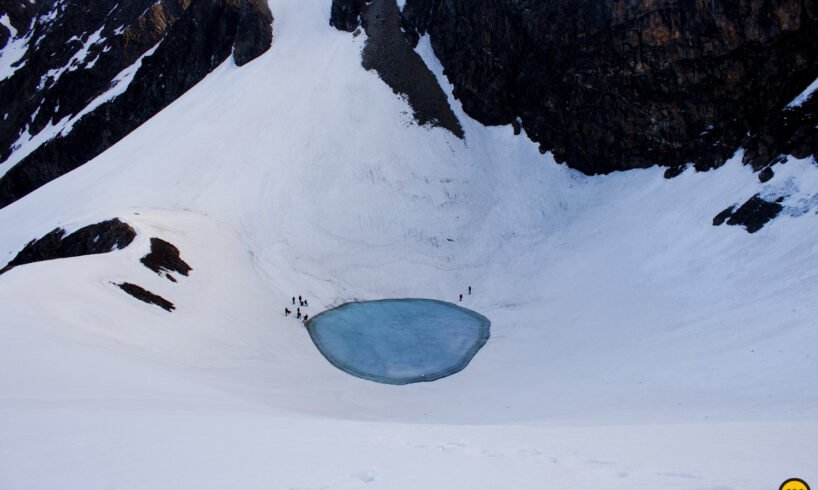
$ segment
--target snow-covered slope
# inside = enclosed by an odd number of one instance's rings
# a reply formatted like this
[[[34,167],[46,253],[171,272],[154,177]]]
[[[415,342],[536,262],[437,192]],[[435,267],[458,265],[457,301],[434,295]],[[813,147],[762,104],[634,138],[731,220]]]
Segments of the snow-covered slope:
[[[812,267],[818,235],[812,190],[818,188],[818,171],[812,161],[790,161],[765,185],[736,160],[708,174],[689,171],[669,181],[656,169],[590,178],[558,165],[509,127],[487,128],[473,122],[452,101],[467,137],[414,125],[408,105],[359,63],[363,40],[327,27],[329,0],[270,0],[278,29],[271,51],[238,70],[230,59],[184,96],[93,161],[0,210],[0,252],[9,260],[29,241],[61,225],[70,230],[117,215],[138,230],[136,241],[120,252],[18,266],[0,278],[0,488],[555,488],[569,485],[602,488],[774,488],[791,475],[818,482],[818,386],[817,271]],[[367,382],[337,371],[316,350],[302,326],[281,313],[293,294],[309,297],[311,314],[352,299],[422,297],[453,301],[470,285],[475,290],[463,303],[492,320],[492,338],[464,371],[433,383],[395,386]],[[712,227],[714,214],[757,193],[784,198],[785,211],[805,217],[781,216],[753,236],[738,227]],[[140,265],[153,236],[174,243],[194,271],[173,284]],[[173,314],[135,300],[112,283],[134,281],[176,303]],[[440,68],[424,40],[418,49],[440,79]]]

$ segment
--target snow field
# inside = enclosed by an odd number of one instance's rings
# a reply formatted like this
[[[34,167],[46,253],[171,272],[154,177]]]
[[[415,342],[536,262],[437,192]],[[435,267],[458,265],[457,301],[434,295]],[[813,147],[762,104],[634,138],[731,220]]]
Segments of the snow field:
[[[787,192],[787,206],[811,199],[818,175],[813,162],[790,161],[764,186],[738,160],[703,175],[690,171],[667,181],[659,168],[588,178],[555,163],[508,127],[484,128],[456,109],[467,139],[412,124],[406,104],[358,61],[363,39],[328,28],[329,0],[274,0],[275,38],[271,51],[240,69],[228,61],[187,94],[95,160],[0,211],[0,253],[10,259],[26,243],[60,225],[72,228],[118,216],[139,230],[137,240],[122,252],[20,266],[0,278],[0,488],[65,488],[553,488],[560,486],[768,489],[795,475],[816,482],[818,371],[814,258],[818,225],[813,210],[801,217],[782,216],[752,236],[738,227],[711,227],[712,216],[760,191]],[[320,355],[299,323],[281,313],[293,294],[310,298],[309,315],[350,300],[416,296],[452,301],[471,284],[475,292],[463,304],[492,320],[492,337],[464,371],[436,382],[398,387],[362,381],[336,370]],[[174,243],[194,271],[174,285],[139,264],[153,235]],[[111,284],[127,279],[176,303],[173,314],[135,300]],[[425,40],[418,49],[439,76]]]

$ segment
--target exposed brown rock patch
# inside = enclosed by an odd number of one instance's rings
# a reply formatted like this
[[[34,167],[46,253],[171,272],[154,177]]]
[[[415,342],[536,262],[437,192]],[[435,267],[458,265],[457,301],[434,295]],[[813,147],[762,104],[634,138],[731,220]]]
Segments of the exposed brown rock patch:
[[[158,295],[147,290],[138,285],[126,282],[116,284],[119,288],[135,298],[146,303],[156,305],[166,310],[166,311],[171,312],[175,309],[175,305],[171,302]]]
[[[760,195],[756,194],[738,208],[734,205],[720,212],[713,220],[713,225],[718,226],[724,223],[731,225],[744,227],[747,232],[752,234],[758,231],[782,211],[783,207],[780,203],[784,198],[780,198],[775,202],[765,201]]]
[[[463,129],[448,103],[448,99],[433,74],[414,50],[401,29],[401,17],[395,0],[375,0],[363,6],[361,16],[367,39],[362,58],[362,66],[368,70],[375,70],[383,81],[397,94],[405,95],[408,102],[412,108],[414,118],[420,126],[428,124],[446,129],[459,138],[464,138]]]
[[[719,166],[747,143],[748,134],[766,133],[752,162],[756,170],[769,164],[767,148],[799,147],[800,154],[813,154],[817,144],[807,125],[792,124],[794,135],[780,135],[788,140],[768,141],[784,106],[818,76],[818,4],[810,0],[611,0],[589,1],[545,0],[407,0],[403,13],[405,24],[430,37],[432,46],[467,113],[484,124],[508,124],[519,118],[528,136],[540,144],[541,152],[552,151],[558,161],[590,174],[660,165],[677,166],[692,162],[699,171]],[[334,23],[348,28],[356,20],[354,0],[333,0],[333,12],[344,13]]]
[[[140,260],[143,265],[160,275],[165,277],[175,283],[176,279],[169,272],[177,272],[186,277],[192,269],[180,256],[180,252],[175,246],[170,243],[158,238],[151,238],[151,251]]]
[[[84,227],[66,236],[63,228],[57,228],[41,238],[29,242],[4,268],[0,269],[0,275],[16,266],[35,262],[86,255],[105,253],[124,248],[132,242],[136,235],[135,230],[129,225],[115,218],[113,219]]]

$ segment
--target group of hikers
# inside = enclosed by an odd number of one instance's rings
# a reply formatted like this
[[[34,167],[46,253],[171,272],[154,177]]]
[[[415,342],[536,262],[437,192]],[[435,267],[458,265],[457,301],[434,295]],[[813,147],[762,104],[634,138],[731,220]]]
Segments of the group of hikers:
[[[296,306],[295,318],[303,321],[303,325],[307,325],[309,319],[309,315],[305,313],[302,314],[301,308],[305,308],[309,306],[308,300],[300,295],[296,298],[294,295],[292,298],[292,306]],[[286,318],[294,312],[285,306],[284,312]],[[468,286],[467,292],[468,296],[472,294],[472,287]],[[464,294],[460,292],[459,297],[459,301],[462,302],[463,300]],[[298,302],[298,307],[296,304],[296,299]]]
[[[309,319],[309,315],[305,313],[302,314],[301,308],[309,306],[308,300],[300,295],[297,298],[298,302],[298,306],[296,308],[295,315],[296,319],[302,320],[305,325],[306,325]],[[285,318],[294,313],[287,307],[285,307],[284,310]],[[296,304],[296,298],[294,295],[292,298],[292,305],[295,306]]]
[[[470,286],[468,286],[468,295],[471,295],[472,293],[472,287]],[[459,301],[462,302],[463,300],[463,296],[464,296],[461,292],[459,295]]]

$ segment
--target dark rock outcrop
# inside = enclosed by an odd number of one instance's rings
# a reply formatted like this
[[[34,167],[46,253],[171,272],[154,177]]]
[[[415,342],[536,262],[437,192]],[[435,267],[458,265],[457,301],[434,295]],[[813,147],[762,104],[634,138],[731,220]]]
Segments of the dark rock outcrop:
[[[233,57],[237,66],[242,66],[256,58],[268,50],[272,43],[272,28],[273,18],[266,0],[249,0],[241,3],[233,46]]]
[[[133,283],[124,282],[119,284],[116,284],[119,288],[135,298],[146,303],[156,305],[164,309],[169,312],[171,312],[175,309],[175,305],[171,302],[162,297],[143,288]]]
[[[362,24],[367,34],[367,39],[362,56],[362,66],[368,70],[375,70],[383,81],[397,94],[403,94],[412,108],[414,117],[419,125],[429,124],[447,129],[459,138],[463,138],[463,130],[436,78],[407,40],[401,28],[401,19],[395,0],[374,0],[363,6],[361,13]]]
[[[184,13],[189,1],[177,0],[135,0],[121,3],[111,0],[90,0],[85,8],[61,8],[52,1],[38,2],[37,12],[17,37],[31,36],[26,53],[18,63],[19,67],[10,78],[0,81],[0,99],[8,109],[8,116],[0,124],[0,160],[5,160],[13,150],[11,146],[21,133],[37,134],[50,123],[56,123],[79,112],[92,100],[107,89],[116,75],[135,61],[164,37],[172,24]]]
[[[750,233],[754,233],[761,229],[763,226],[773,219],[783,210],[783,206],[778,202],[772,202],[764,200],[760,195],[756,194],[743,204],[737,210],[735,205],[728,208],[719,213],[713,220],[713,225],[718,226],[726,222],[729,225],[734,225],[743,226]]]
[[[765,168],[759,172],[758,177],[760,182],[763,183],[767,182],[773,178],[774,176],[774,172],[771,167],[767,167]]]
[[[408,0],[403,14],[407,24],[431,37],[432,46],[467,113],[485,124],[508,124],[519,118],[529,137],[541,144],[541,151],[552,151],[557,159],[589,174],[657,165],[677,166],[692,161],[700,171],[720,165],[742,144],[752,147],[746,159],[756,168],[763,168],[780,152],[814,153],[815,147],[814,127],[795,120],[783,107],[818,76],[818,3],[812,0],[605,0],[597,2],[558,0]],[[359,3],[347,0],[334,0],[333,12],[345,13],[344,19],[353,18]],[[334,25],[352,26],[339,15]]]
[[[151,251],[140,260],[143,265],[160,275],[161,275],[176,283],[175,278],[169,272],[177,272],[186,277],[192,269],[180,256],[180,252],[175,246],[170,243],[158,238],[151,238]]]
[[[727,208],[722,211],[714,217],[712,222],[713,226],[719,226],[723,224],[726,220],[732,216],[735,209],[735,205]]]
[[[6,161],[16,149],[13,145],[22,134],[36,134],[51,125],[57,126],[82,112],[90,102],[107,91],[117,75],[153,48],[153,53],[143,58],[139,69],[123,94],[101,104],[25,157],[0,179],[0,208],[5,206],[46,183],[85,163],[115,143],[187,91],[232,54],[237,65],[245,64],[268,49],[272,40],[272,15],[264,0],[137,0],[122,2],[115,0],[92,0],[76,5],[50,0],[39,4],[25,35],[30,35],[29,48],[12,77],[0,81],[0,105],[9,113],[0,122],[0,161]]]
[[[365,4],[365,0],[333,0],[330,16],[330,25],[336,27],[337,29],[349,32],[353,32],[360,24],[360,16]]]
[[[26,245],[4,268],[0,269],[0,275],[16,266],[42,261],[88,255],[105,253],[125,248],[132,242],[136,235],[135,230],[129,225],[115,218],[113,219],[84,227],[66,236],[63,228],[57,228],[41,238],[33,240]]]
[[[743,160],[755,170],[763,169],[770,170],[768,176],[772,178],[770,166],[785,160],[785,155],[791,155],[797,158],[818,157],[818,97],[813,96],[797,107],[785,109],[765,116],[762,126],[742,142],[745,149]]]

